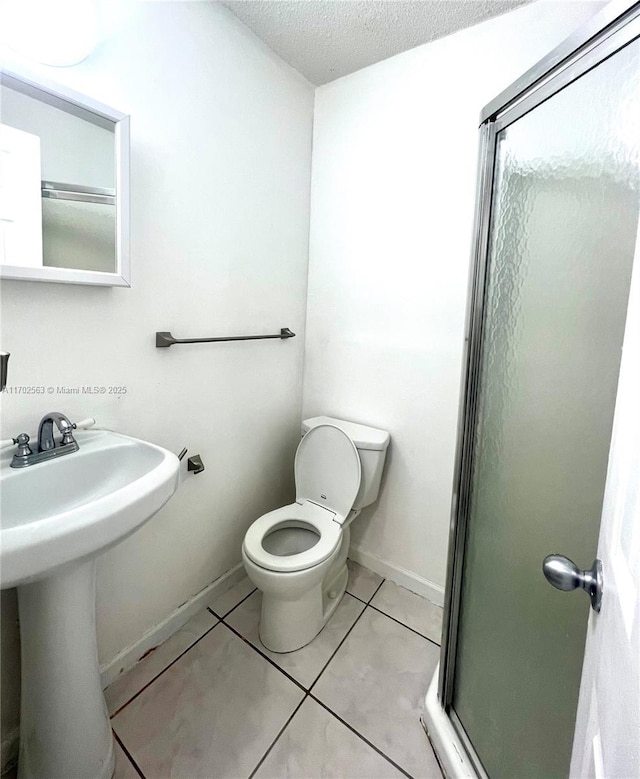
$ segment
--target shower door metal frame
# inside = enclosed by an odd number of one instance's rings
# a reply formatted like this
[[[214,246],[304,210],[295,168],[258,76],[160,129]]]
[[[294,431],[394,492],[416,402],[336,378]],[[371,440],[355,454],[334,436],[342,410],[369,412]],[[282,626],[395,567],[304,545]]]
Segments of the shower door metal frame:
[[[463,358],[464,374],[459,407],[455,474],[454,475],[442,640],[438,686],[438,698],[480,777],[486,777],[486,773],[452,706],[453,696],[465,550],[472,486],[474,440],[477,427],[483,336],[494,187],[494,168],[498,133],[592,69],[640,36],[640,3],[627,0],[614,0],[486,106],[481,113],[479,152],[473,247],[465,329],[465,342]]]

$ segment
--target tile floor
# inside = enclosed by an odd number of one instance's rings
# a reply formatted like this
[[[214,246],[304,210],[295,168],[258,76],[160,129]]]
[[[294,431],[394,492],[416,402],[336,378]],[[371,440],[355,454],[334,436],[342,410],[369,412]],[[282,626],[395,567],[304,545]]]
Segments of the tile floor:
[[[294,653],[277,655],[264,648],[257,637],[261,595],[246,578],[217,598],[173,636],[115,682],[105,692],[117,741],[116,779],[214,778],[305,779],[316,777],[379,779],[405,776],[441,779],[441,772],[419,721],[424,695],[438,660],[442,610],[407,590],[350,561],[348,591],[329,623],[310,645]]]

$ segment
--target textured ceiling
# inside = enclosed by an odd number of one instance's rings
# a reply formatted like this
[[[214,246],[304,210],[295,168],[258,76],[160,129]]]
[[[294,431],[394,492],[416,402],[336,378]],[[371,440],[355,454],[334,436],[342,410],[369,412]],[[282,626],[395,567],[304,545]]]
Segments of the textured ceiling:
[[[221,0],[233,13],[274,51],[315,85],[323,84],[396,54],[507,12],[532,0]]]

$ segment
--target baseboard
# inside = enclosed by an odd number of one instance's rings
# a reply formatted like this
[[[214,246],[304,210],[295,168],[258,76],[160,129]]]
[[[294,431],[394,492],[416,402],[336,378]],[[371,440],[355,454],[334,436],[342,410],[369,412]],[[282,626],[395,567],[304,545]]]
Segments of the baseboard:
[[[103,689],[113,682],[118,676],[132,667],[150,650],[164,642],[210,602],[216,596],[227,590],[244,576],[244,569],[242,561],[179,607],[160,623],[149,630],[138,640],[118,653],[112,660],[101,666],[100,670]]]
[[[7,736],[3,738],[0,747],[1,751],[0,758],[1,771],[2,775],[9,772],[17,765],[19,745],[19,727],[15,727]]]
[[[353,561],[366,567],[385,578],[387,578],[413,592],[424,597],[436,605],[442,607],[444,606],[444,588],[401,567],[388,562],[351,544],[349,551],[349,556]]]

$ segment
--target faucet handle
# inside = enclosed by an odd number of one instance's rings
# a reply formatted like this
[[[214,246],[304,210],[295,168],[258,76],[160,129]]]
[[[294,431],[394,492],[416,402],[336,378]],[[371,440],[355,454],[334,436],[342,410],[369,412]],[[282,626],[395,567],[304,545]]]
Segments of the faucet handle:
[[[15,442],[18,446],[17,456],[25,456],[33,453],[29,445],[30,438],[28,434],[22,432],[15,440]]]
[[[95,424],[95,418],[87,418],[75,423],[71,423],[64,419],[60,423],[60,431],[62,434],[61,446],[66,444],[75,443],[75,439],[73,437],[73,429],[87,429]]]
[[[62,439],[60,445],[63,446],[74,442],[73,434],[73,430],[76,426],[74,424],[64,419],[60,421],[60,431],[62,435]]]
[[[30,438],[28,434],[23,433],[14,438],[13,442],[18,445],[18,449],[14,457],[25,457],[32,454],[32,451],[29,445]]]
[[[75,429],[86,429],[92,427],[96,422],[95,418],[87,418],[75,423],[73,423],[72,426]]]
[[[26,447],[30,451],[19,451],[19,454],[30,454],[31,451],[28,445],[30,439],[27,433],[22,433],[17,437],[0,440],[0,449],[3,449],[7,447],[12,446],[17,444],[20,447]]]

